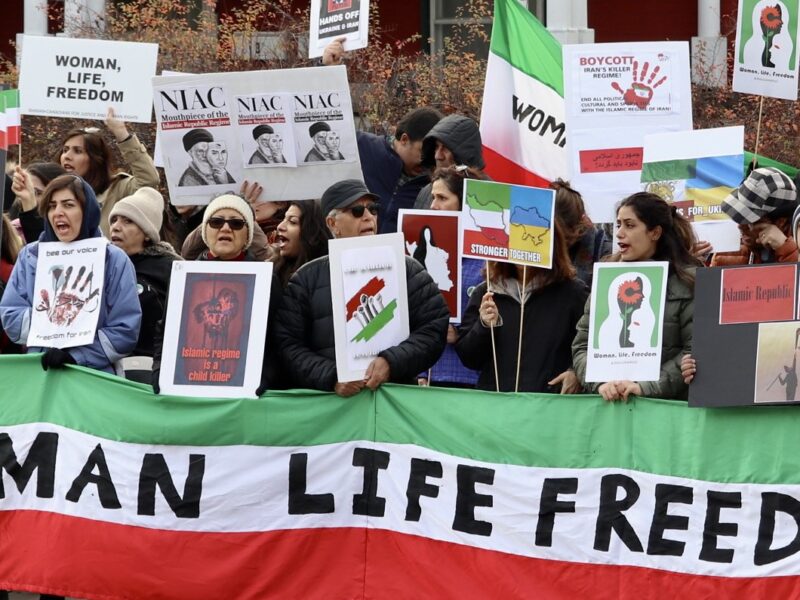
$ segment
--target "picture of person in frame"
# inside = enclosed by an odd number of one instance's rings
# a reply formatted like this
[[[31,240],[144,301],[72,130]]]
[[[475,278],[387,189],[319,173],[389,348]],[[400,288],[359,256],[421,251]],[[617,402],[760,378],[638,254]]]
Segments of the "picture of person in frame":
[[[309,135],[313,141],[314,145],[305,156],[304,162],[317,162],[330,160],[328,157],[328,148],[326,142],[327,136],[331,129],[327,122],[320,121],[312,124],[309,128]]]
[[[217,184],[213,175],[213,170],[207,159],[208,144],[214,141],[213,135],[205,129],[192,129],[184,135],[182,141],[184,149],[190,157],[190,163],[179,179],[178,186],[201,186]]]
[[[250,157],[248,164],[268,164],[285,163],[287,162],[282,152],[283,146],[283,140],[280,134],[274,132],[273,127],[267,124],[262,124],[255,127],[252,132],[252,135],[257,144],[257,148]]]

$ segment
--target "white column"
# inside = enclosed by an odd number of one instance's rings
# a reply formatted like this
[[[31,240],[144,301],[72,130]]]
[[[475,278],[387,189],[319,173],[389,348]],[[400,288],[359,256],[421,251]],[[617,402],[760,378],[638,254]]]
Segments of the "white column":
[[[23,30],[25,34],[38,35],[46,35],[48,29],[47,4],[47,0],[24,0],[24,23]]]
[[[720,36],[720,0],[698,0],[697,8],[698,12],[698,35],[692,38],[692,82],[697,84],[715,87],[721,87],[727,84],[727,64],[726,60],[727,48],[727,38]]]
[[[546,0],[546,25],[549,31],[561,42],[570,44],[581,43],[592,43],[594,39],[594,31],[588,28],[588,19],[587,0]]]
[[[103,31],[105,28],[105,0],[64,0],[64,35],[71,37],[79,37],[87,31]]]
[[[698,37],[720,37],[720,0],[698,0]]]

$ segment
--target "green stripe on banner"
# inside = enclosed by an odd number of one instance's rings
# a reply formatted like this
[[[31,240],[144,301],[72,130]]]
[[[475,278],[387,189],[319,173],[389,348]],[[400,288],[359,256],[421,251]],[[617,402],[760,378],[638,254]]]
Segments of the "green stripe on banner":
[[[759,155],[757,160],[760,167],[772,167],[780,170],[790,177],[794,178],[800,170],[796,167],[776,161],[762,155]],[[754,157],[753,153],[745,151],[744,156],[745,168],[748,168]]]
[[[331,394],[305,391],[271,392],[259,400],[201,399],[153,396],[147,386],[125,382],[107,374],[74,367],[42,373],[38,355],[0,358],[0,425],[48,422],[108,439],[129,442],[188,446],[255,445],[298,446],[360,440],[417,445],[447,454],[492,463],[565,468],[616,468],[716,482],[800,484],[800,411],[795,407],[761,407],[714,409],[689,408],[684,401],[637,399],[627,404],[606,404],[596,396],[563,396],[540,394],[500,394],[480,391],[384,385],[375,394],[367,391],[347,400]]]
[[[697,159],[678,159],[646,163],[642,164],[642,169],[641,182],[648,182],[674,180],[687,180],[695,177]]]
[[[536,79],[551,88],[563,97],[562,46],[545,27],[525,8],[516,0],[495,0],[495,6],[490,51],[504,59],[515,68]]]

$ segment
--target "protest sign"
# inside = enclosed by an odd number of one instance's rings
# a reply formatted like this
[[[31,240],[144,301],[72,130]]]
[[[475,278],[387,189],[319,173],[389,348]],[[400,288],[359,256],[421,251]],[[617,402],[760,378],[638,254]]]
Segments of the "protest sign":
[[[332,40],[342,37],[347,38],[344,42],[346,50],[354,50],[366,47],[368,43],[369,9],[369,0],[311,0],[310,19],[309,58],[321,57],[325,48]]]
[[[161,140],[159,133],[159,129],[157,127],[156,131],[153,158],[154,166],[164,168],[164,163]],[[175,71],[163,70],[161,74],[162,76],[183,75],[189,74],[187,73]]]
[[[331,240],[329,244],[331,289],[336,352],[337,381],[344,382],[362,380],[369,365],[381,351],[399,344],[410,336],[404,243],[402,232],[379,235]]]
[[[675,206],[692,224],[698,239],[705,240],[712,237],[714,252],[737,251],[740,246],[740,233],[737,225],[721,208],[723,200],[739,186],[744,177],[744,126],[649,134],[644,137],[644,147],[641,181],[646,184],[645,189],[658,195]]]
[[[552,268],[553,227],[555,196],[555,190],[468,179],[465,182],[461,224],[463,231],[463,256],[547,268]]]
[[[586,200],[587,212],[594,222],[611,222],[614,218],[614,206],[619,199],[643,189],[640,181],[644,136],[653,132],[692,130],[692,112],[688,44],[684,42],[642,42],[632,43],[563,45],[564,91],[568,123],[567,144],[571,184],[578,190],[591,190],[592,194]]]
[[[612,380],[656,381],[660,378],[662,336],[668,267],[668,262],[645,261],[633,263],[595,263],[591,296],[589,334],[586,376],[586,382],[604,382]]]
[[[44,242],[39,244],[32,302],[31,323],[26,345],[38,347],[67,348],[86,345],[94,342],[102,300],[107,242],[105,238],[90,238],[69,243],[55,242]]]
[[[153,115],[149,82],[155,73],[158,50],[158,44],[24,35],[23,39],[19,81],[20,101],[20,114],[68,118],[105,119],[109,107],[113,107],[118,118],[124,121],[150,123]]]
[[[792,263],[699,269],[696,273],[692,352],[697,364],[697,372],[689,388],[689,403],[694,406],[732,406],[791,402],[796,400],[797,364],[795,360],[796,334],[800,324],[797,320],[797,265]]]
[[[798,0],[739,0],[733,71],[733,91],[792,100],[798,100],[798,35],[800,31],[799,5]]]
[[[223,398],[240,397],[254,397],[260,384],[265,346],[272,268],[272,263],[219,261],[207,262],[174,262],[170,283],[168,309],[165,317],[164,342],[159,382],[161,393]]]
[[[344,67],[326,67],[250,72],[156,77],[154,81],[154,100],[165,169],[172,203],[176,205],[205,205],[218,193],[238,191],[244,180],[260,183],[264,189],[260,201],[318,198],[332,181],[347,178],[363,178],[358,157],[349,88]],[[279,159],[273,162],[266,162],[266,156]],[[265,162],[258,162],[263,152]]]
[[[421,263],[437,285],[443,296],[450,311],[450,323],[461,323],[461,259],[459,251],[462,246],[460,225],[461,211],[439,211],[400,209],[398,213],[398,230],[403,234],[407,254]]]

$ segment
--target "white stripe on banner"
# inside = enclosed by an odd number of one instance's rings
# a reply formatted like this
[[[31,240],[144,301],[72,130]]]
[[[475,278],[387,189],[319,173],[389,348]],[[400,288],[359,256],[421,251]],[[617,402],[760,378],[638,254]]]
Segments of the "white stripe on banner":
[[[218,447],[153,446],[115,442],[49,424],[30,424],[4,428],[0,433],[3,496],[0,510],[39,510],[113,523],[169,530],[219,532],[253,532],[303,528],[370,527],[527,557],[585,563],[631,565],[691,574],[748,577],[796,575],[800,570],[800,500],[800,485],[720,484],[612,468],[596,469],[531,468],[466,460],[410,445],[352,442],[309,447],[224,446]],[[372,473],[377,474],[376,500],[366,502],[362,496]],[[23,469],[15,469],[8,448],[12,448]],[[185,486],[189,473],[194,473],[193,485]],[[55,482],[50,496],[48,478]],[[290,502],[289,485],[295,489]],[[156,467],[166,464],[168,473]]]

